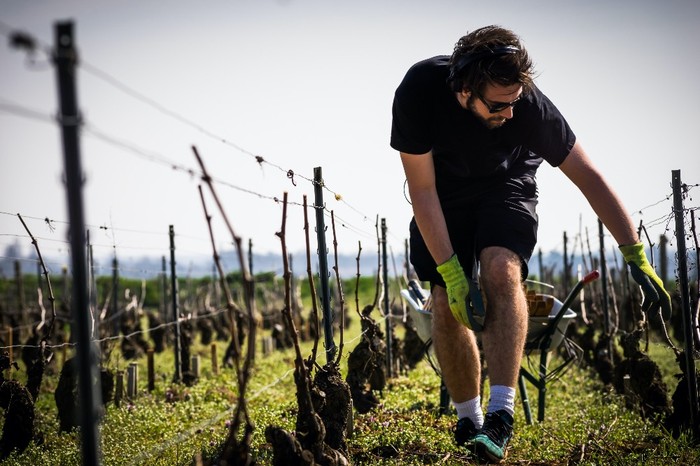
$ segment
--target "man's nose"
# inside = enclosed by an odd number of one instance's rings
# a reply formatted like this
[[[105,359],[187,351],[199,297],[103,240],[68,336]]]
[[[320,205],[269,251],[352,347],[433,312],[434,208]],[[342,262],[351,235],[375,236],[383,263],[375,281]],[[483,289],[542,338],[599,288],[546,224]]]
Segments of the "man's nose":
[[[512,106],[509,106],[501,112],[498,113],[503,117],[507,119],[509,119],[513,118],[514,114],[514,111]]]

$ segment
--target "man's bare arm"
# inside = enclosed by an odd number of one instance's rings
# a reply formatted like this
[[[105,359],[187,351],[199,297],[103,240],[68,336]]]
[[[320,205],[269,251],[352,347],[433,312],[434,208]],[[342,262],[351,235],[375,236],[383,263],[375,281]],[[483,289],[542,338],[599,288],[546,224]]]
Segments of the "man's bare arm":
[[[454,253],[449,236],[441,206],[436,189],[432,152],[420,155],[401,153],[401,158],[406,176],[415,219],[424,240],[433,258],[437,264],[441,264],[448,260]]]
[[[577,186],[586,198],[594,211],[619,245],[625,245],[636,244],[639,240],[633,222],[617,195],[594,165],[578,142],[576,142],[569,155],[559,167],[564,174]]]

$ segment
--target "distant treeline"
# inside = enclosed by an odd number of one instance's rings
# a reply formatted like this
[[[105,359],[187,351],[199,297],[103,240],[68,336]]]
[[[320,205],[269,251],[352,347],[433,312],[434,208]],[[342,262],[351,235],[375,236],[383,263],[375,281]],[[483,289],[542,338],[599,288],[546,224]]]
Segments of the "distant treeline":
[[[163,266],[163,257],[144,256],[139,258],[127,257],[117,257],[120,277],[147,279],[156,277],[161,273]],[[39,273],[38,261],[34,252],[22,256],[19,246],[8,246],[0,259],[0,278],[10,278],[16,274],[17,262],[21,270],[21,274]],[[177,276],[197,278],[216,275],[212,258],[193,258],[184,256],[176,259]],[[557,275],[561,274],[564,266],[563,252],[555,250],[540,253],[537,249],[529,262],[530,277],[539,278],[540,266]],[[253,254],[252,267],[253,272],[269,272],[282,276],[282,260],[280,254],[268,253],[266,254]],[[341,277],[347,279],[357,275],[357,254],[338,254],[338,266]],[[360,275],[365,276],[375,276],[377,271],[377,261],[376,252],[364,250],[360,259]],[[94,260],[95,276],[111,276],[113,259],[109,257],[101,257]],[[295,275],[306,276],[306,256],[304,252],[292,253],[292,270]],[[221,253],[222,262],[227,271],[239,271],[238,260],[234,251],[226,251]],[[45,255],[44,259],[52,275],[60,274],[63,267],[67,266],[66,258],[56,259]],[[406,265],[403,251],[393,261],[396,271],[392,266],[388,271],[388,275],[404,274]],[[667,267],[671,280],[675,274],[676,266],[675,250],[668,250]],[[575,275],[578,264],[582,263],[580,252],[573,256],[572,269]],[[614,263],[615,250],[607,252],[609,266]],[[333,254],[328,255],[329,269],[333,267]],[[696,276],[696,268],[692,266],[690,272],[691,279]],[[653,255],[658,265],[659,258],[656,249]],[[312,269],[317,274],[317,263],[313,262]],[[167,273],[169,273],[169,255],[166,259]]]

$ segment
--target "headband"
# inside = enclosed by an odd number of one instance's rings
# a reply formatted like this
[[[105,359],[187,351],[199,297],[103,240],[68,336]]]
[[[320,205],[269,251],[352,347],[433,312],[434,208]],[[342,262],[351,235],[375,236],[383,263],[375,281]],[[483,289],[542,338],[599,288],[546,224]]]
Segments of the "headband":
[[[520,50],[518,47],[510,45],[505,45],[486,49],[478,52],[467,53],[460,57],[451,67],[448,81],[454,81],[456,75],[473,62],[486,58],[495,57],[518,53]]]

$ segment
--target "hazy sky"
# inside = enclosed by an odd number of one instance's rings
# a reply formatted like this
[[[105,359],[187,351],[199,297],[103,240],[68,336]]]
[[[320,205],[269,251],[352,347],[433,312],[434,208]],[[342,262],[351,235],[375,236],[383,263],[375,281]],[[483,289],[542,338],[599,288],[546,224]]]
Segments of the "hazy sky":
[[[671,213],[671,170],[680,169],[684,183],[700,184],[700,159],[696,145],[700,93],[696,91],[700,65],[700,3],[695,1],[408,1],[236,0],[197,2],[0,0],[0,252],[18,240],[29,252],[31,243],[15,214],[21,213],[46,255],[68,258],[65,227],[68,217],[62,180],[63,163],[58,125],[50,119],[58,112],[55,71],[43,51],[32,57],[7,45],[9,30],[24,30],[52,48],[55,22],[72,19],[81,61],[78,71],[78,96],[85,123],[81,141],[86,218],[96,255],[129,257],[168,255],[168,225],[174,224],[179,252],[203,258],[211,255],[209,236],[197,188],[200,181],[185,170],[198,167],[191,148],[194,144],[217,181],[217,189],[236,232],[258,252],[279,252],[282,205],[274,200],[289,191],[287,241],[290,252],[304,250],[302,195],[313,204],[313,168],[323,167],[326,208],[335,212],[339,251],[356,254],[361,240],[364,260],[375,260],[375,217],[386,218],[392,252],[402,254],[412,209],[404,198],[404,176],[398,155],[389,145],[392,94],[409,66],[425,57],[450,53],[459,36],[486,24],[499,24],[518,32],[536,63],[538,85],[562,111],[585,148],[621,196],[637,222],[644,221],[654,242],[663,232],[673,235],[673,225],[663,220]],[[563,231],[571,238],[586,229],[596,237],[598,222],[582,196],[559,170],[544,164],[540,170],[540,249],[561,249]],[[212,201],[206,196],[220,247],[229,249],[231,242]],[[332,248],[331,220],[327,215],[327,243]],[[696,192],[685,207],[698,205]],[[258,165],[254,154],[267,161]],[[317,246],[312,229],[312,250]]]

